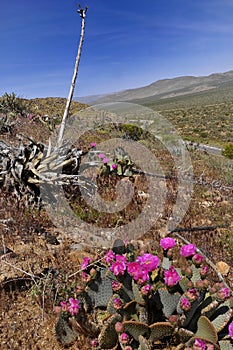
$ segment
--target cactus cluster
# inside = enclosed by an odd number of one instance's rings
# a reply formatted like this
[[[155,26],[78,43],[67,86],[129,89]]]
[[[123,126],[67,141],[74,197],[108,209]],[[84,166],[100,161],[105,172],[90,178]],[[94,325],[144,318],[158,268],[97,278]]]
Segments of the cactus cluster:
[[[218,282],[211,285],[207,278],[209,269],[203,257],[196,253],[196,246],[189,244],[180,248],[180,260],[174,258],[174,250],[178,248],[177,242],[173,238],[167,237],[160,241],[161,249],[155,253],[137,253],[132,244],[117,240],[112,249],[104,253],[103,257],[96,262],[86,258],[82,264],[82,285],[76,287],[75,296],[79,301],[79,307],[75,313],[70,313],[68,309],[61,306],[61,309],[55,329],[57,338],[64,346],[68,346],[74,342],[79,342],[80,336],[86,337],[91,349],[102,350],[100,349],[151,350],[158,348],[184,349],[215,349],[228,350],[232,349],[233,335],[230,330],[233,326],[232,291],[222,283]]]

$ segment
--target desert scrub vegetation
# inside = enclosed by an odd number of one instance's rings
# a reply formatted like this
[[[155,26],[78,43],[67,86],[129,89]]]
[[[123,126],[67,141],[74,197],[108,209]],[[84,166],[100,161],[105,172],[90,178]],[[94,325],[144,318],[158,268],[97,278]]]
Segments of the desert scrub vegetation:
[[[16,95],[14,92],[9,94],[7,93],[6,93],[0,97],[0,113],[15,115],[19,114],[23,114],[25,111],[26,106],[23,99],[20,98],[16,96]]]
[[[169,119],[176,127],[183,137],[189,140],[199,142],[211,144],[220,146],[224,145],[229,142],[233,139],[233,134],[231,125],[232,121],[233,111],[233,105],[225,104],[214,104],[209,106],[193,107],[186,107],[186,109],[181,109],[163,110],[159,112]]]
[[[184,96],[163,99],[151,101],[149,100],[144,102],[139,100],[138,103],[149,107],[157,111],[166,117],[176,126],[177,130],[181,133],[182,137],[186,138],[191,141],[208,143],[222,147],[227,143],[232,142],[233,138],[232,126],[231,128],[233,113],[233,104],[232,102],[233,90],[224,89],[221,91],[210,91]]]
[[[230,159],[233,159],[233,143],[225,145],[224,149],[222,150],[222,154],[226,157]]]

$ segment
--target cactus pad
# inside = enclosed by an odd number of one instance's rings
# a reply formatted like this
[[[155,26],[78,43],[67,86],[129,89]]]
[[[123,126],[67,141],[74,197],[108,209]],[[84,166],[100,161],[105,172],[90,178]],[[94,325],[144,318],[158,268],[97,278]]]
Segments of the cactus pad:
[[[79,334],[76,330],[71,327],[73,326],[69,323],[69,319],[63,314],[61,312],[55,326],[55,332],[57,340],[61,342],[63,346],[69,346],[78,338]]]
[[[108,319],[105,325],[104,324],[98,338],[100,347],[102,349],[111,349],[116,346],[118,340],[118,336],[115,330],[115,323],[122,320],[122,317],[118,314],[114,314]]]
[[[87,290],[88,295],[91,299],[95,307],[106,307],[108,301],[112,295],[113,294],[112,289],[111,279],[107,277],[104,277],[104,278],[93,281],[88,285],[88,292]]]
[[[215,344],[216,344],[218,340],[218,336],[216,331],[210,320],[206,317],[205,316],[201,316],[198,321],[197,324],[197,331],[195,335],[195,337],[205,339]]]
[[[181,342],[184,343],[185,343],[194,336],[194,333],[189,330],[188,330],[184,328],[180,328],[177,333]]]
[[[180,298],[180,294],[178,293],[170,293],[164,288],[160,289],[158,291],[162,305],[163,305],[163,310],[164,314],[167,318],[173,314],[176,309]]]
[[[220,332],[227,324],[231,318],[233,311],[232,309],[228,309],[228,311],[222,310],[223,311],[221,315],[221,313],[213,320],[212,319],[212,324],[217,332]],[[221,312],[221,309],[221,308],[225,308],[227,306],[223,306],[219,308],[217,311]]]
[[[149,328],[146,324],[139,322],[129,321],[125,321],[123,322],[124,330],[127,332],[137,341],[138,341],[140,335],[145,335],[149,333]]]
[[[141,293],[140,289],[141,287],[133,281],[132,282],[132,289],[134,296],[134,298],[139,305],[145,305],[145,301]]]
[[[152,348],[149,341],[144,337],[141,335],[140,334],[138,338],[139,342],[139,345],[140,343],[138,350],[152,350]]]
[[[156,341],[154,340],[159,340],[169,336],[171,336],[174,331],[174,327],[172,325],[167,322],[158,322],[153,324],[149,327],[151,331],[151,332],[149,340],[152,342]]]
[[[170,265],[171,267],[171,263],[169,259],[170,258],[164,257],[162,261],[162,268],[165,270],[169,270]]]
[[[220,349],[223,350],[232,350],[233,346],[232,341],[228,340],[221,340],[220,342],[219,340]]]
[[[137,302],[134,300],[124,305],[123,310],[124,308],[124,319],[126,320],[135,319],[136,316],[137,318]]]

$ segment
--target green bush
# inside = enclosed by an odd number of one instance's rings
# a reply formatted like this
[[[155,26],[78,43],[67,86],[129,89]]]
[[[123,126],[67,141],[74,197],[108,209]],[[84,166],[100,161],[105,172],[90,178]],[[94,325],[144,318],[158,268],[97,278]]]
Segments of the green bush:
[[[223,155],[228,158],[231,159],[233,159],[233,143],[229,143],[231,144],[227,144],[224,148],[222,152],[222,156]]]
[[[0,112],[6,114],[10,113],[15,115],[16,114],[23,114],[23,112],[25,109],[25,105],[23,101],[23,100],[16,96],[16,95],[14,92],[10,94],[6,93],[2,96],[0,98]]]

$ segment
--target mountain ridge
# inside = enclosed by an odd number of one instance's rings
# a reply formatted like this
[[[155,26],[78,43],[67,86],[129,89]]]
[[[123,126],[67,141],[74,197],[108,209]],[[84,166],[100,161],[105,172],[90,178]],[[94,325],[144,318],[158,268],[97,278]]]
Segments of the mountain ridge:
[[[92,95],[80,98],[78,96],[75,100],[93,105],[94,104],[113,102],[128,101],[132,101],[144,99],[153,98],[157,100],[161,99],[170,98],[178,96],[183,96],[189,94],[194,94],[198,92],[205,92],[209,90],[217,89],[221,89],[224,84],[232,85],[233,90],[233,70],[221,73],[213,73],[207,76],[181,76],[173,78],[167,78],[158,80],[148,85],[142,87],[129,89],[124,90],[107,94],[96,95]]]

